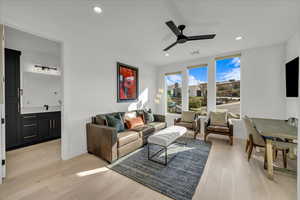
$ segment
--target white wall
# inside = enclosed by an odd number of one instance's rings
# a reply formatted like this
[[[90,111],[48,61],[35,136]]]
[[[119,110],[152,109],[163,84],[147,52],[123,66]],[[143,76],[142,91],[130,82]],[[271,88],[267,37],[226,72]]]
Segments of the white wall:
[[[241,68],[241,96],[242,100],[241,105],[242,115],[246,114],[252,117],[260,117],[280,119],[286,119],[285,83],[285,75],[284,77],[285,70],[284,66],[285,54],[285,49],[284,45],[273,45],[275,46],[264,47],[242,51]]]
[[[294,59],[295,58],[300,56],[300,32],[299,32],[295,34],[287,41],[286,46],[286,57],[285,61],[286,63]],[[287,118],[291,117],[295,117],[299,118],[298,104],[299,98],[286,98],[287,117]]]
[[[285,49],[284,43],[270,46],[244,50],[237,52],[233,52],[222,55],[232,55],[238,53],[242,53],[241,60],[241,115],[248,115],[251,117],[263,117],[281,119],[286,119],[286,113],[285,89],[284,80],[284,71]],[[166,66],[161,66],[158,70],[157,74],[158,78],[158,89],[160,88],[166,90],[164,80],[164,74],[167,73],[181,71],[185,73],[188,66],[200,64],[208,64],[208,110],[214,110],[216,103],[215,64],[214,58],[221,55],[216,55],[211,57],[201,58],[195,60],[178,63],[174,63]],[[246,134],[242,125],[239,121],[235,121],[235,136],[239,138],[245,138]],[[157,109],[160,113],[164,114],[166,110],[166,105],[165,101],[166,93],[164,93],[157,104]],[[173,119],[179,115],[167,114],[168,123],[173,123]],[[183,102],[188,102],[188,97],[183,95]],[[187,88],[183,88],[183,93],[187,93]],[[188,79],[184,75],[183,78]]]
[[[65,61],[64,66],[70,66],[64,69],[64,103],[66,126],[68,144],[67,151],[63,158],[69,158],[86,152],[86,136],[85,127],[86,123],[90,121],[91,116],[101,113],[120,111],[125,111],[134,109],[141,103],[117,103],[117,81],[116,72],[117,74],[116,62],[119,61],[139,68],[140,86],[140,102],[146,106],[152,108],[155,113],[154,100],[156,87],[155,78],[156,73],[154,68],[142,62],[137,60],[137,58],[124,55],[127,52],[118,52],[117,47],[108,49],[104,48],[100,48],[103,44],[99,46],[98,42],[88,41],[80,41],[75,38],[73,38],[64,42]],[[74,41],[77,42],[80,48],[73,48]],[[88,56],[83,56],[87,54]]]
[[[59,101],[61,98],[61,77],[59,76],[40,74],[42,73],[33,73],[34,65],[38,64],[39,65],[57,67],[59,68],[61,65],[61,47],[60,43],[52,41],[30,34],[5,26],[5,47],[8,48],[18,50],[22,52],[20,60],[20,86],[23,90],[23,94],[21,97],[21,101],[22,113],[26,111],[27,113],[31,109],[34,111],[46,104],[50,106],[60,106]]]

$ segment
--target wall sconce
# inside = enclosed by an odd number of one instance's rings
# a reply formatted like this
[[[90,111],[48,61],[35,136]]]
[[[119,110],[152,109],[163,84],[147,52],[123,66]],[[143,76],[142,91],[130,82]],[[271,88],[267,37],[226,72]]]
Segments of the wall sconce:
[[[57,67],[46,66],[42,65],[34,65],[34,68],[32,70],[33,72],[46,74],[55,75],[60,75],[60,73]]]
[[[53,70],[57,71],[57,67],[51,67],[39,65],[34,65],[35,69],[37,69],[39,71],[48,71]]]

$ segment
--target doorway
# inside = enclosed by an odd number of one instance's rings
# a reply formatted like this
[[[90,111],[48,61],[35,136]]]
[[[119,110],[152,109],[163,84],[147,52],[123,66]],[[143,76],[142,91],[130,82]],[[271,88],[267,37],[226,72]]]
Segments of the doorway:
[[[12,178],[26,172],[26,170],[33,170],[51,162],[55,162],[61,159],[61,118],[62,96],[62,80],[61,76],[62,72],[61,64],[62,54],[61,43],[44,38],[12,28],[8,26],[5,26],[5,89],[5,148],[6,152],[4,155],[6,170],[3,171],[7,178]]]

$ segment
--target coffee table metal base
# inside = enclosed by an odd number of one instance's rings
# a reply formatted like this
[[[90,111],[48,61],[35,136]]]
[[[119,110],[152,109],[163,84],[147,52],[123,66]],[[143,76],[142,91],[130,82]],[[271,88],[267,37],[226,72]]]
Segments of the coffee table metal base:
[[[167,166],[167,165],[170,161],[176,157],[176,155],[172,156],[168,161],[168,152],[167,154],[168,147],[159,145],[157,144],[148,143],[148,160]],[[150,155],[150,146],[153,145],[159,146],[162,148],[156,152],[152,155]],[[153,158],[160,153],[163,152],[164,150],[164,162],[154,159]],[[177,141],[172,144],[176,143],[179,144],[186,145],[186,143],[177,142]]]

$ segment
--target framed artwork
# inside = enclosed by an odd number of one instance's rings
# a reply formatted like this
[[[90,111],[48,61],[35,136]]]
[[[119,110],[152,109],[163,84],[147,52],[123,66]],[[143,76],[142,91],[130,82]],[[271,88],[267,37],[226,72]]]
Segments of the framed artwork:
[[[117,102],[125,102],[136,101],[138,98],[139,85],[138,74],[138,68],[134,67],[121,63],[118,62],[117,65]]]

